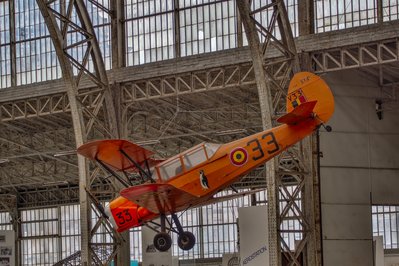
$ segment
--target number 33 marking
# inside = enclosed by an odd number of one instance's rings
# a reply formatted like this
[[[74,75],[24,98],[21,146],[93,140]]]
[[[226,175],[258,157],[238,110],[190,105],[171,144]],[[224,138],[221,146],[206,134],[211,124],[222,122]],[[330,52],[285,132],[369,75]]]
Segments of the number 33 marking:
[[[266,149],[267,153],[271,154],[278,151],[279,150],[279,146],[273,133],[274,132],[269,132],[262,135],[261,140],[265,140],[270,137],[270,140],[266,142],[268,149]],[[259,140],[257,139],[253,139],[247,143],[247,146],[250,147],[252,143],[255,143],[255,145],[252,149],[253,152],[257,152],[258,154],[257,156],[253,156],[252,159],[256,161],[264,157],[264,151]]]

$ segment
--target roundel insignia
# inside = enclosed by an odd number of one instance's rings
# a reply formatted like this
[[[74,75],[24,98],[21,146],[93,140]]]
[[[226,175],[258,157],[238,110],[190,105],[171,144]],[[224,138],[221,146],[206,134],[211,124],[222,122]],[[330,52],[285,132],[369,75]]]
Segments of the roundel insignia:
[[[248,156],[247,152],[244,148],[240,147],[233,149],[230,153],[230,160],[232,164],[236,166],[240,166],[244,165],[247,161],[248,160]]]

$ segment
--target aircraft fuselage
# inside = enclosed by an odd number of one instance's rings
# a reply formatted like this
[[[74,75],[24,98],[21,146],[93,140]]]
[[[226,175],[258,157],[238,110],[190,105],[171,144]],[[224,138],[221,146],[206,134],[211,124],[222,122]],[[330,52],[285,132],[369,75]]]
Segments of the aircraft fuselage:
[[[311,133],[318,125],[317,121],[313,119],[309,119],[309,121],[304,122],[299,125],[294,126],[290,125],[282,125],[269,130],[266,130],[230,143],[223,144],[209,160],[180,175],[173,178],[165,182],[196,196],[203,197],[204,202],[208,199],[207,195],[212,195],[235,182],[244,175],[296,143]],[[200,171],[206,176],[208,184],[208,189],[201,185]]]

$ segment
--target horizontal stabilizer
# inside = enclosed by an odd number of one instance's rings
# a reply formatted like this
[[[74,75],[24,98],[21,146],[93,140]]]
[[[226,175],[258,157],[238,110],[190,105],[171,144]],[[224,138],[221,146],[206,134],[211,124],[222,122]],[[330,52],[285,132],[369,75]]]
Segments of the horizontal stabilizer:
[[[177,188],[172,185],[166,184],[146,184],[137,186],[133,186],[122,190],[120,193],[121,196],[145,208],[154,213],[168,213],[180,211],[187,208],[198,198],[184,191]]]
[[[289,113],[277,119],[277,122],[282,123],[284,123],[290,125],[295,125],[304,120],[311,118],[313,114],[313,110],[317,102],[318,101],[308,101],[310,102],[305,102],[301,104],[295,108]]]

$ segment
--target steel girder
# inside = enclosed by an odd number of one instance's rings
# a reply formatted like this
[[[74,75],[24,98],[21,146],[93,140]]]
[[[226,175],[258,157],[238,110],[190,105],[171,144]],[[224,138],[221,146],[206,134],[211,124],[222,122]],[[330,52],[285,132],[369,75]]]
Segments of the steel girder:
[[[281,265],[280,250],[283,254],[289,265],[302,265],[300,258],[301,253],[305,253],[307,265],[317,265],[321,262],[316,262],[316,250],[313,241],[315,240],[314,225],[313,215],[305,215],[297,199],[300,198],[300,194],[310,194],[313,183],[307,180],[313,180],[313,158],[308,155],[313,153],[311,143],[305,141],[290,150],[284,152],[273,161],[269,162],[266,166],[267,171],[266,178],[267,187],[270,265]],[[257,85],[262,116],[262,123],[264,128],[271,128],[273,124],[272,118],[276,111],[285,108],[285,102],[281,100],[286,93],[286,88],[292,74],[299,71],[299,62],[286,10],[283,1],[275,0],[255,10],[251,10],[247,1],[243,0],[237,0],[237,4],[251,51],[254,71]],[[282,227],[283,220],[293,219],[289,212],[294,213],[294,219],[300,222],[302,238],[293,251],[285,241],[283,236],[293,232]],[[284,77],[277,79],[274,70],[267,67],[267,53],[273,45],[280,53],[281,61],[285,63],[277,72]],[[268,12],[270,20],[266,27],[258,21],[261,12]],[[292,192],[287,188],[287,183],[281,181],[288,177],[295,181],[296,187]],[[279,199],[283,200],[284,204],[280,205]],[[309,198],[309,196],[302,195],[302,197]],[[261,43],[259,36],[263,39]],[[303,201],[308,205],[308,201]]]
[[[37,0],[40,11],[45,20],[57,54],[66,88],[75,136],[76,147],[80,146],[89,138],[94,136],[109,137],[119,137],[119,132],[114,105],[101,53],[92,23],[83,0],[57,1]],[[99,265],[108,263],[115,257],[117,246],[112,244],[108,248],[112,249],[108,258],[100,258],[93,247],[99,245],[92,243],[92,237],[101,226],[110,233],[114,240],[118,241],[112,232],[109,223],[102,217],[98,217],[97,222],[91,227],[91,214],[94,198],[90,196],[91,187],[97,177],[98,171],[94,171],[90,174],[90,167],[83,157],[78,156],[79,178],[79,188],[81,227],[81,265],[89,265],[93,263]],[[89,79],[96,85],[95,89],[99,94],[94,108],[88,108],[81,100],[85,93],[79,90],[83,76]],[[93,69],[87,67],[90,59],[93,63]],[[77,50],[83,51],[83,56],[79,58]],[[98,7],[98,2],[89,1]],[[106,111],[101,109],[106,107]],[[105,249],[107,244],[104,244]]]
[[[253,86],[256,82],[251,61],[232,64],[227,62],[223,66],[159,76],[129,81],[113,80],[122,87],[122,97],[127,104],[134,102],[202,92],[227,89],[239,86]],[[310,56],[311,69],[317,73],[322,73],[350,69],[364,69],[368,68],[377,73],[380,68],[384,69],[398,63],[399,47],[398,39],[387,38],[371,42],[361,42],[340,47],[323,49],[315,51],[311,48],[305,49]],[[4,122],[62,113],[67,113],[71,111],[67,93],[57,93],[37,97],[0,103],[0,121]],[[80,90],[78,97],[80,103],[93,111],[97,106],[102,104],[103,90],[97,90],[93,84],[85,84],[85,88]],[[285,63],[278,58],[273,58],[265,61],[265,66],[275,69],[271,72],[281,71],[279,79],[284,77],[283,71]],[[398,81],[386,73],[383,77],[382,86],[390,86]],[[298,47],[302,41],[298,40]]]
[[[320,51],[311,52],[311,61],[313,68],[316,73],[322,73],[340,70],[371,66],[392,63],[398,61],[399,51],[399,39],[389,39],[376,42],[367,43],[344,47],[337,47],[337,48]]]

